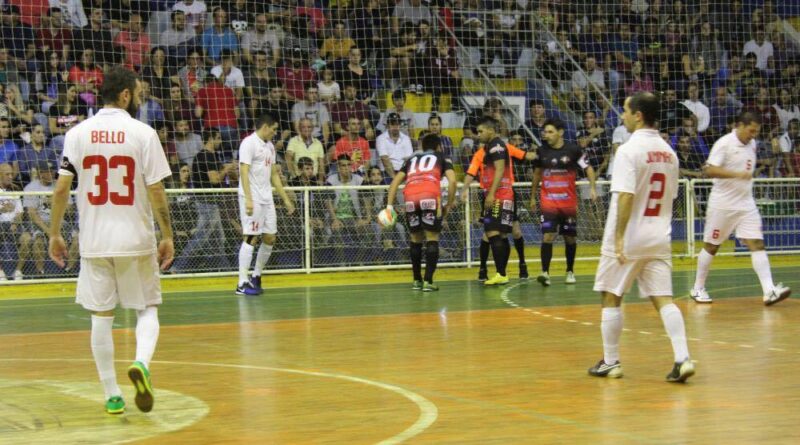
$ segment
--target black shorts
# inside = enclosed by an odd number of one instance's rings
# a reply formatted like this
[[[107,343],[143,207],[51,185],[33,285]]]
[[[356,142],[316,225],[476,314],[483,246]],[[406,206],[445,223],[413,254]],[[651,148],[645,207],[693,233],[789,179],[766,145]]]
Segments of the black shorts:
[[[557,209],[551,209],[543,210],[541,216],[541,227],[542,233],[556,233],[567,236],[577,236],[577,222],[576,220],[577,208],[559,208]]]
[[[442,213],[440,197],[437,195],[427,195],[422,194],[413,196],[405,196],[405,222],[410,233],[417,233],[423,231],[440,232],[442,227]]]
[[[492,208],[487,209],[484,201],[482,204],[482,210],[481,214],[485,232],[494,231],[498,231],[502,233],[511,233],[514,219],[515,203],[513,199],[496,199]]]
[[[519,210],[520,202],[518,189],[514,188],[513,190],[514,196],[514,201],[513,220],[514,222],[519,221]],[[482,203],[485,198],[485,191],[481,189],[478,193],[480,194],[478,196]]]

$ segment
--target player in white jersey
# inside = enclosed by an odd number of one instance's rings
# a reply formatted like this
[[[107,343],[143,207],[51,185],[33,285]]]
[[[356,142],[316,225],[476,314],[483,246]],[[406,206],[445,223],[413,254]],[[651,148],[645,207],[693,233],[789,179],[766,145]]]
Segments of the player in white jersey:
[[[708,203],[704,233],[704,247],[698,256],[696,280],[690,295],[693,300],[699,303],[711,303],[712,300],[705,288],[705,283],[711,263],[720,246],[732,233],[748,247],[751,252],[752,265],[760,281],[765,305],[770,306],[789,297],[792,291],[781,283],[775,285],[773,281],[768,257],[764,246],[761,217],[753,197],[753,172],[756,166],[756,138],[760,132],[761,118],[757,113],[745,112],[738,118],[736,128],[730,133],[722,137],[714,144],[703,170],[705,175],[714,179]]]
[[[275,148],[271,141],[277,130],[278,124],[270,114],[264,114],[256,123],[256,131],[242,141],[239,148],[240,175],[238,192],[243,241],[239,250],[239,279],[235,294],[240,295],[257,295],[261,293],[261,273],[270,256],[276,239],[277,227],[275,205],[273,199],[273,186],[282,199],[290,216],[294,211],[294,206],[283,187],[278,168]],[[252,277],[248,280],[248,274],[255,246],[259,240],[259,234],[261,240]]]
[[[66,134],[62,162],[52,201],[49,249],[50,256],[60,267],[64,267],[67,251],[61,230],[72,182],[77,177],[76,199],[79,213],[81,263],[77,286],[77,302],[91,312],[91,348],[106,397],[106,411],[111,414],[123,414],[125,406],[115,375],[112,329],[116,304],[137,311],[135,362],[127,370],[136,390],[136,405],[143,412],[151,411],[154,401],[148,367],[156,346],[159,333],[158,306],[162,302],[159,275],[159,263],[162,271],[171,265],[174,255],[173,236],[167,200],[162,180],[172,174],[155,130],[134,118],[140,105],[142,88],[134,73],[121,67],[114,67],[107,72],[101,90],[105,106],[92,117],[75,126]],[[154,213],[161,233],[161,241],[157,243],[153,221]]]
[[[683,316],[673,301],[671,273],[671,238],[673,201],[677,195],[679,170],[677,156],[654,128],[659,112],[659,101],[652,93],[639,93],[626,99],[622,118],[625,126],[632,134],[629,140],[618,148],[611,184],[612,198],[606,223],[594,288],[602,297],[602,314],[601,329],[605,357],[587,371],[591,376],[617,378],[623,375],[619,359],[619,340],[623,329],[622,298],[636,279],[641,298],[649,298],[659,312],[673,348],[674,366],[666,378],[671,382],[683,382],[694,373],[694,365],[689,356]]]

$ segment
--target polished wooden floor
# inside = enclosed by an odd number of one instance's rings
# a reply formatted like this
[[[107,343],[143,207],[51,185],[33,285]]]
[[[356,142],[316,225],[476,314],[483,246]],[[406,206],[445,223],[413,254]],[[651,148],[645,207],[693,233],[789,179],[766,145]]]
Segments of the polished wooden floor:
[[[371,283],[336,286],[271,288],[260,298],[234,297],[231,292],[197,291],[166,294],[159,345],[152,367],[157,406],[149,415],[137,412],[128,380],[121,380],[129,406],[124,416],[107,416],[102,409],[102,394],[89,348],[88,314],[64,297],[15,298],[6,294],[0,305],[0,444],[99,444],[133,442],[147,444],[578,444],[800,444],[800,340],[800,303],[791,299],[766,309],[748,259],[740,259],[743,270],[713,270],[708,288],[717,299],[712,306],[699,306],[683,297],[677,301],[685,316],[693,359],[699,373],[684,386],[663,381],[672,364],[671,348],[656,311],[633,295],[626,297],[624,333],[621,348],[625,377],[615,381],[587,377],[585,370],[601,357],[598,298],[591,290],[591,276],[581,275],[577,286],[565,286],[559,277],[545,290],[534,281],[489,290],[468,279],[475,271],[464,272],[461,280],[443,281],[440,293],[425,294],[409,290],[407,283],[383,283],[376,273]],[[135,352],[134,313],[119,312],[115,337],[120,379]],[[775,268],[776,279],[799,287],[798,267]],[[674,274],[676,294],[684,295],[694,275],[689,271]],[[314,277],[298,277],[297,282],[312,282]]]

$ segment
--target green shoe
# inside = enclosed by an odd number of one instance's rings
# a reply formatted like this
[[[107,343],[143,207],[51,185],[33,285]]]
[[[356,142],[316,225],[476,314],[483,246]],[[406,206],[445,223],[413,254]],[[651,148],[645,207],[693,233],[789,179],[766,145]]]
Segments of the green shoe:
[[[121,396],[111,396],[107,401],[105,405],[106,412],[113,415],[120,414],[124,413],[125,407],[125,402]]]
[[[425,282],[423,286],[423,292],[429,292],[438,291],[439,289],[438,285],[429,282]]]
[[[150,373],[145,366],[145,365],[140,362],[136,361],[128,368],[128,375],[135,388],[136,392],[135,402],[140,411],[145,412],[149,412],[152,410],[154,403],[154,396],[151,381]]]
[[[413,281],[412,290],[423,290],[423,282],[418,280]]]

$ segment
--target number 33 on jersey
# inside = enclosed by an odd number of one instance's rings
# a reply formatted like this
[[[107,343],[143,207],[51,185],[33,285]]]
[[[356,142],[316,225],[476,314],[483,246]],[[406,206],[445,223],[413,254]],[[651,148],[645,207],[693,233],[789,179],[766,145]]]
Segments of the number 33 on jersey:
[[[156,246],[152,212],[147,194],[147,186],[154,184],[172,174],[162,147],[154,129],[135,119],[122,109],[103,108],[94,117],[77,125],[66,134],[62,161],[59,174],[76,176],[78,182],[76,198],[79,216],[81,256],[88,257],[129,256],[154,253]],[[118,234],[110,238],[100,234]]]

